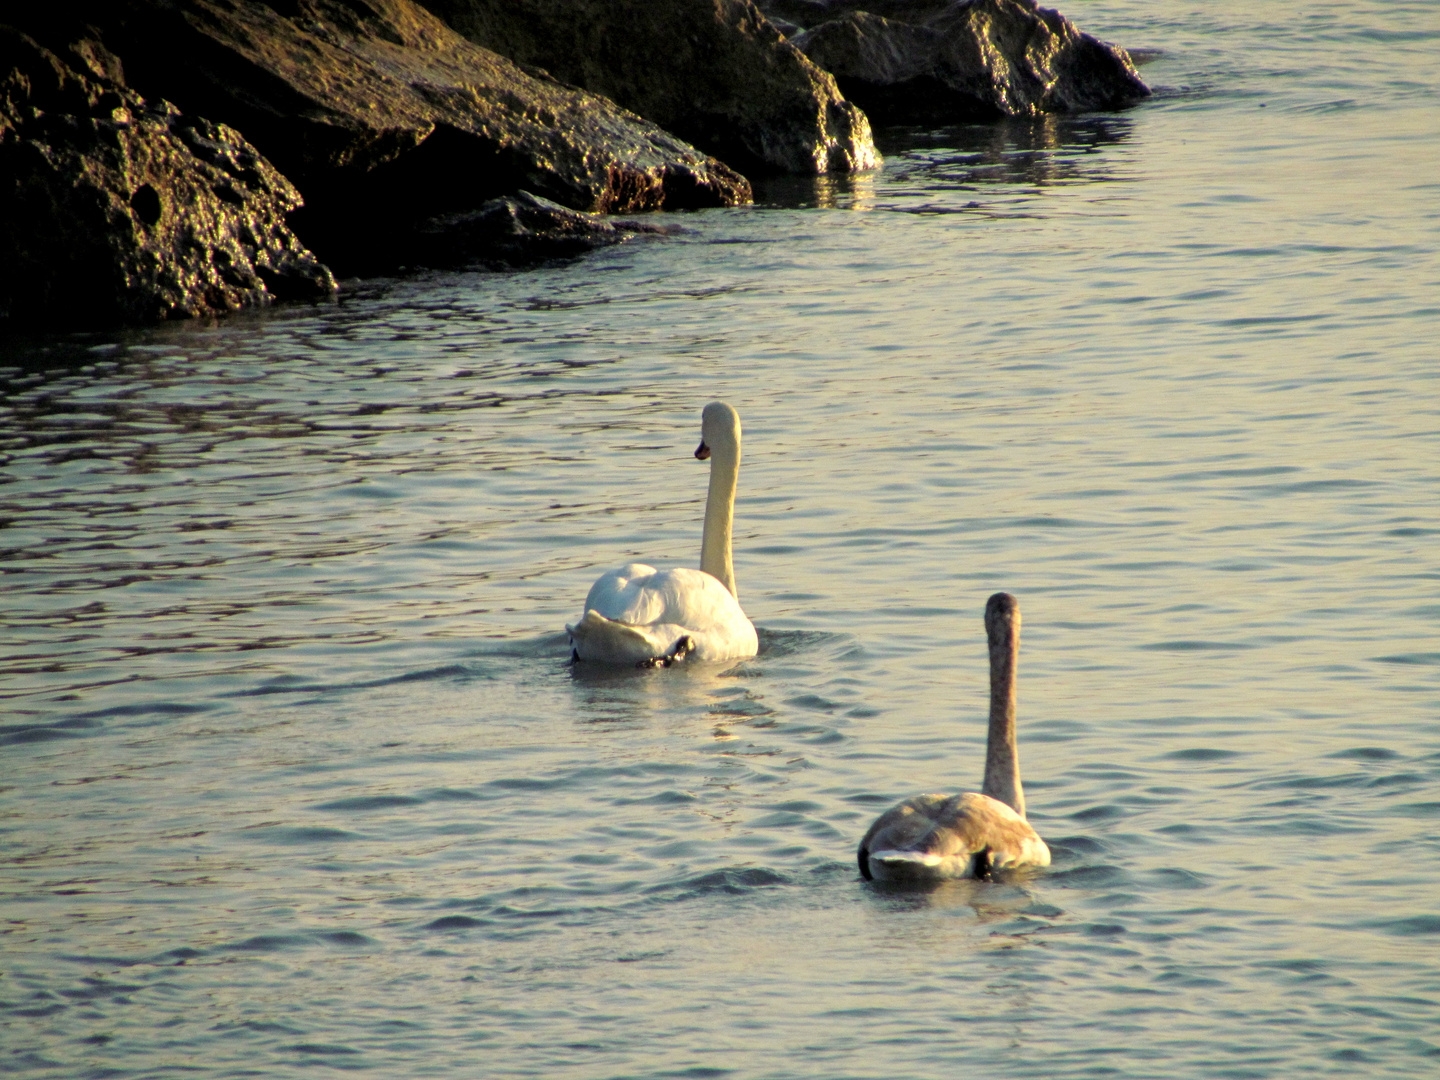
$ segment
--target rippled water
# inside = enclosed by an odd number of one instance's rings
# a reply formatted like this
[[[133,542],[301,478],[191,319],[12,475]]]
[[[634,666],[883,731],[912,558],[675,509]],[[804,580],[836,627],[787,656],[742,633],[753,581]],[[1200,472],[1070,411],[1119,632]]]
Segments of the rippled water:
[[[0,1071],[17,1076],[291,1076],[310,1066],[392,1077],[1434,1077],[1440,1069],[1440,169],[1440,26],[1432,4],[1143,5],[1115,1],[1065,10],[1103,36],[1163,53],[1144,73],[1163,93],[1128,114],[887,136],[882,174],[763,188],[761,208],[684,215],[687,233],[524,274],[462,274],[351,286],[340,305],[129,334],[13,341],[3,346],[3,662],[0,785]],[[742,600],[763,631],[760,657],[735,665],[607,674],[568,666],[562,628],[598,571],[633,557],[694,565],[706,468],[692,459],[701,405],[719,396],[746,422],[735,562]],[[901,795],[979,784],[986,698],[982,604],[1002,587],[1022,605],[1021,748],[1032,819],[1057,856],[1051,871],[923,894],[887,893],[859,881],[852,853],[870,818]]]

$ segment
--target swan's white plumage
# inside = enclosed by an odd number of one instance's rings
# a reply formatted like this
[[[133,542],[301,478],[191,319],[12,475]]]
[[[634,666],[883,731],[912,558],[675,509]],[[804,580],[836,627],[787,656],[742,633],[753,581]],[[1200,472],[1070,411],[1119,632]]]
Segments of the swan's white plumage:
[[[702,540],[701,569],[678,568],[661,571],[642,563],[631,563],[602,575],[590,589],[581,619],[566,627],[576,659],[616,664],[644,664],[668,657],[688,638],[688,654],[699,660],[726,660],[754,656],[759,648],[754,626],[740,607],[735,590],[731,554],[733,510],[740,458],[740,421],[734,409],[724,402],[711,402],[702,412],[702,442],[695,456],[712,461]]]
[[[1020,618],[1017,601],[1010,594],[1000,593],[989,598],[985,619],[991,659],[991,712],[983,793],[967,792],[956,795],[930,794],[917,796],[893,806],[874,822],[860,843],[858,857],[862,876],[882,881],[922,884],[948,878],[965,878],[1023,866],[1047,867],[1051,860],[1049,848],[1027,821],[1015,741],[1015,681],[1019,644]]]
[[[755,629],[735,598],[717,578],[700,570],[682,567],[661,571],[645,564],[631,563],[602,575],[588,591],[583,618],[568,628],[575,653],[582,659],[618,664],[638,664],[670,653],[682,637],[689,637],[694,648],[690,654],[699,660],[722,660],[753,656],[759,647]]]

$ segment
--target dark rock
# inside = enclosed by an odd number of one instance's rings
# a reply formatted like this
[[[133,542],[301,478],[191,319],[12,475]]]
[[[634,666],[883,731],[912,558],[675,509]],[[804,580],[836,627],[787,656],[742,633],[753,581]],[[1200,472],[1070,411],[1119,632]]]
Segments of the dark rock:
[[[560,83],[471,43],[409,0],[68,0],[71,16],[100,27],[106,46],[122,57],[130,86],[240,129],[298,186],[308,205],[291,220],[298,233],[334,264],[350,272],[382,271],[401,258],[418,223],[527,188],[575,209],[608,212],[729,205],[750,201],[749,183],[730,168],[603,98]]]
[[[742,170],[783,171],[811,174],[872,168],[880,164],[865,115],[842,97],[833,79],[787,42],[748,0],[421,0],[472,41],[518,61],[545,68],[557,78],[604,95]]]
[[[817,64],[834,74],[841,89],[878,123],[930,123],[1122,108],[1150,95],[1125,51],[1081,32],[1062,15],[1031,0],[762,0],[762,8],[801,30],[789,39]]]
[[[675,225],[613,219],[570,209],[522,190],[515,195],[494,199],[473,211],[438,216],[424,223],[415,230],[415,245],[410,261],[415,265],[439,268],[484,265],[519,266],[580,255],[594,249],[626,241],[639,234],[673,235],[684,230]]]
[[[119,62],[92,40],[79,40],[61,56],[10,27],[0,26],[0,307],[10,324],[60,320],[69,325],[136,323],[216,314],[284,299],[322,297],[335,291],[334,278],[286,227],[285,214],[300,204],[298,192],[251,146],[231,128],[181,113],[167,102],[144,99],[121,84]]]

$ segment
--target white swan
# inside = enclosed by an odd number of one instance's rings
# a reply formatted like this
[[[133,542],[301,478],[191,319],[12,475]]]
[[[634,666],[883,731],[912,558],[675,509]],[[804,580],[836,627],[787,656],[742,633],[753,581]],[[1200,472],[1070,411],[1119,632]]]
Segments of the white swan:
[[[1016,599],[1008,593],[996,593],[987,602],[985,618],[990,658],[991,702],[983,794],[971,792],[955,795],[926,794],[904,801],[881,815],[861,840],[858,852],[859,869],[866,879],[923,883],[944,878],[987,877],[995,870],[1025,866],[1049,866],[1049,848],[1027,821],[1016,746],[1016,677],[1021,619]]]
[[[668,666],[690,654],[699,660],[726,660],[754,656],[759,648],[756,630],[738,603],[732,564],[732,522],[741,451],[741,427],[737,412],[725,402],[709,403],[702,412],[702,440],[694,456],[712,461],[705,515],[700,569],[680,568],[662,571],[641,563],[631,563],[602,575],[589,590],[581,619],[567,627],[574,659],[643,666]]]

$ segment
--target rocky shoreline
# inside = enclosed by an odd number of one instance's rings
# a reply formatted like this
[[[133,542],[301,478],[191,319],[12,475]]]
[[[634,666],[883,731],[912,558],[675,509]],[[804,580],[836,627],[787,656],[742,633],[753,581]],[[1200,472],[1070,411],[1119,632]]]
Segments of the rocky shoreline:
[[[666,226],[599,216],[746,204],[752,195],[747,173],[853,171],[879,166],[867,112],[881,122],[946,122],[1127,106],[1148,94],[1124,51],[1100,42],[1031,0],[764,0],[411,0],[71,0],[52,11],[31,5],[0,17],[0,326],[141,324],[331,295],[338,274],[366,275],[424,266],[507,265],[567,256]]]

